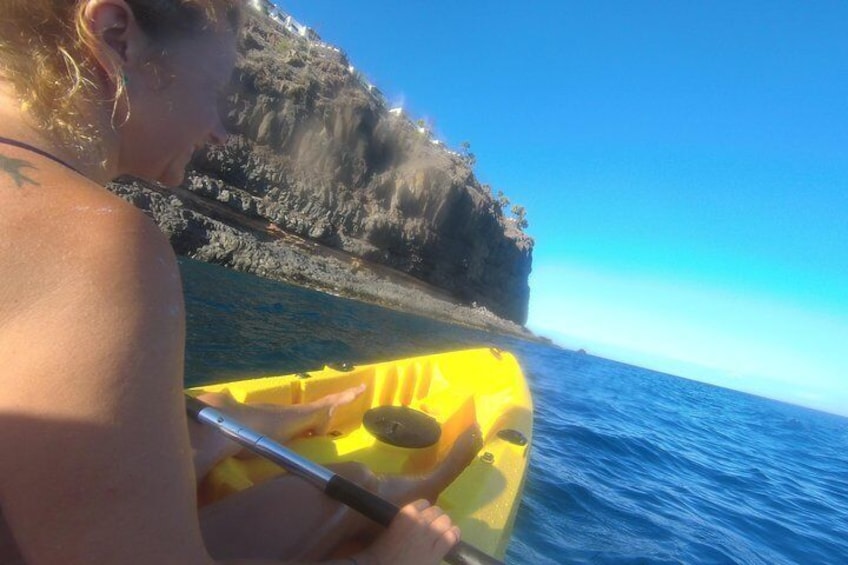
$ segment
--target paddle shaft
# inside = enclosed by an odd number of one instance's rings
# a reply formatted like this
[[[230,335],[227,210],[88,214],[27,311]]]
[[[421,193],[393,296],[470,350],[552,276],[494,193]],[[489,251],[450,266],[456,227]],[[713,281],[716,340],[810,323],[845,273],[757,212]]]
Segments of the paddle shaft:
[[[193,397],[186,395],[186,406],[188,414],[199,423],[212,427],[249,450],[268,459],[307,481],[321,490],[330,497],[352,508],[372,520],[387,527],[401,509],[392,503],[335,473],[330,470],[303,457],[291,450],[242,424],[218,410]],[[459,541],[444,558],[446,562],[456,565],[504,565],[499,561],[464,541]]]

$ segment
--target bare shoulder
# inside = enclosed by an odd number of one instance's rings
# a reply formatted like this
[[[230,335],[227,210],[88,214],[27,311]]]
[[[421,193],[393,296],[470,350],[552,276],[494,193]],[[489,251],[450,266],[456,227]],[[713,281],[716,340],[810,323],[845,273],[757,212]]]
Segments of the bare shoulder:
[[[146,261],[156,263],[171,270],[177,266],[167,241],[155,225],[140,211],[101,187],[75,175],[53,173],[50,183],[13,190],[0,185],[0,271],[9,276],[19,273],[22,279],[33,273],[46,284],[53,282],[53,276],[58,276],[62,283],[70,282],[64,276],[76,272],[85,275],[123,270]],[[162,274],[161,267],[149,274]]]
[[[103,189],[80,180],[57,178],[23,194],[0,190],[0,275],[4,282],[0,297],[0,408],[0,504],[28,562],[95,563],[208,562],[197,529],[193,474],[181,391],[184,339],[182,294],[177,265],[166,239],[144,215]]]
[[[85,337],[84,349],[107,356],[121,352],[120,340],[139,338],[144,331],[166,336],[179,348],[183,327],[182,292],[177,264],[167,240],[144,214],[99,186],[74,178],[48,185],[14,199],[0,197],[0,276],[4,282],[0,295],[0,351],[32,336],[51,337],[51,351]],[[5,391],[15,390],[21,381],[6,373],[0,380]],[[26,361],[31,356],[27,354],[15,357]],[[26,352],[38,350],[31,344]]]

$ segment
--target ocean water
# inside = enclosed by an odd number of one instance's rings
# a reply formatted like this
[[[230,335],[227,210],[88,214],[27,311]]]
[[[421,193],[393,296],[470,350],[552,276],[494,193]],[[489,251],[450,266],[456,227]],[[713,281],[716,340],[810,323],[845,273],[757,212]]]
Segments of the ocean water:
[[[182,261],[188,313],[187,382],[193,384],[255,375],[313,369],[331,361],[367,362],[481,345],[495,345],[518,355],[535,401],[534,442],[525,492],[506,562],[519,564],[576,563],[736,563],[745,564],[848,563],[848,419],[843,418],[553,347],[462,328],[289,286],[191,261]]]

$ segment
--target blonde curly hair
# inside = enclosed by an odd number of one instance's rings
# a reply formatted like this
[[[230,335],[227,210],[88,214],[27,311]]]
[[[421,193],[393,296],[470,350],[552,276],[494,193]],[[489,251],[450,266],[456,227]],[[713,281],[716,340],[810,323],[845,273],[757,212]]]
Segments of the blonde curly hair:
[[[0,0],[0,80],[10,84],[20,101],[21,108],[43,132],[79,154],[91,151],[101,133],[99,124],[85,123],[82,108],[103,94],[97,89],[100,70],[93,60],[90,47],[93,40],[84,24],[84,13],[88,0]],[[240,26],[242,0],[126,0],[142,30],[155,42],[199,34],[220,24],[229,25],[234,31]],[[115,87],[114,108],[125,93],[125,82],[119,78]],[[118,69],[111,69],[119,77]]]

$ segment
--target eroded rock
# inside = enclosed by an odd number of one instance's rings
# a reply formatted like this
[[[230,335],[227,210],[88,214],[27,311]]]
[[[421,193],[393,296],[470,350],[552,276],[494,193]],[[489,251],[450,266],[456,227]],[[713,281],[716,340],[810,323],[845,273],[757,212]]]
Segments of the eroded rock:
[[[319,47],[262,17],[248,21],[241,47],[242,57],[234,73],[227,103],[226,122],[235,135],[227,146],[211,148],[195,156],[183,187],[171,193],[136,181],[116,183],[112,189],[149,211],[169,236],[178,253],[283,280],[365,296],[369,277],[354,278],[351,261],[397,270],[430,288],[434,296],[522,324],[526,322],[533,241],[507,220],[489,192],[482,187],[463,158],[437,144],[404,117],[389,113],[381,97],[368,89],[351,69],[343,53]],[[287,236],[299,238],[297,256],[281,251]],[[379,302],[380,286],[375,285],[370,299]],[[415,298],[395,296],[390,300],[415,302]],[[309,246],[314,250],[310,267]]]

